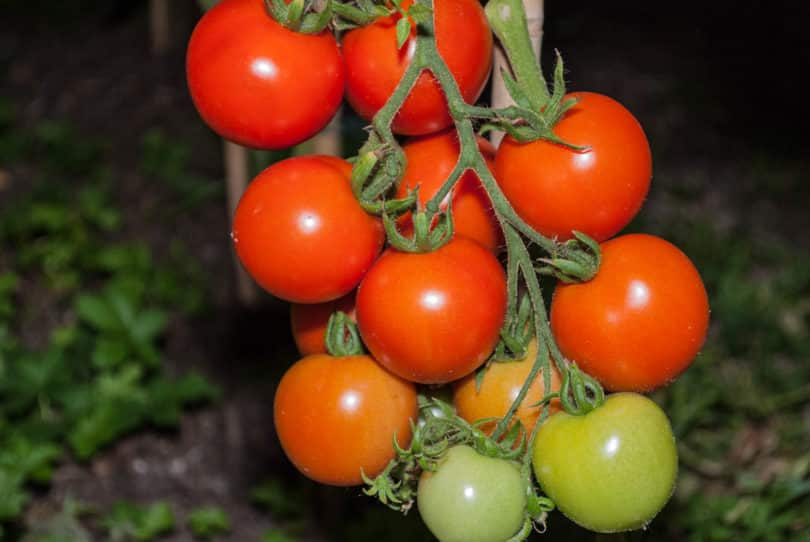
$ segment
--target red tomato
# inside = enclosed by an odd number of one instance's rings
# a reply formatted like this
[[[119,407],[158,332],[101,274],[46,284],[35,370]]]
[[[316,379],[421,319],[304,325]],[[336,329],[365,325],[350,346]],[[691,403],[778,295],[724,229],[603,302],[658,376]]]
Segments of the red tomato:
[[[537,352],[537,340],[532,340],[528,347],[524,359],[517,361],[492,363],[487,367],[480,389],[476,390],[476,374],[470,374],[455,385],[453,399],[459,416],[471,423],[481,419],[492,417],[503,418],[517,397],[533,366]],[[542,370],[531,384],[524,399],[513,416],[522,423],[527,435],[531,432],[541,412],[541,406],[535,406],[545,397]],[[551,368],[551,392],[559,392],[561,384],[560,373],[552,363]],[[549,403],[549,416],[557,412],[561,409],[558,398]],[[489,425],[489,430],[494,429],[494,424]]]
[[[384,241],[384,232],[381,222],[365,213],[352,194],[350,183],[351,165],[337,157],[305,156],[287,159],[272,165],[254,179],[240,201],[235,213],[232,236],[238,256],[246,269],[261,286],[277,297],[298,303],[317,303],[337,299],[355,288],[378,254]]]
[[[378,475],[396,454],[392,444],[394,434],[400,446],[407,446],[411,438],[410,422],[417,419],[417,393],[414,385],[389,373],[368,356],[333,357],[326,355],[315,355],[304,358],[292,366],[283,377],[276,392],[274,403],[274,417],[277,434],[286,455],[303,474],[320,483],[342,486],[362,485],[361,468],[370,478]]]
[[[435,195],[447,179],[459,158],[459,144],[455,130],[449,130],[444,132],[412,139],[403,146],[407,162],[407,167],[398,189],[397,197],[404,197],[409,189],[419,185],[419,201],[424,204]],[[493,212],[491,203],[476,174],[472,171],[467,171],[454,187],[452,205],[455,233],[478,242],[486,248],[494,252],[503,244],[502,232]],[[492,170],[495,148],[483,138],[479,138],[479,148]],[[409,213],[400,218],[401,231],[406,234],[413,229]],[[446,208],[446,199],[442,208]]]
[[[341,103],[344,89],[345,69],[336,40],[330,32],[308,35],[290,31],[272,19],[266,10],[263,0],[222,0],[202,17],[192,35],[188,47],[186,64],[188,84],[195,106],[207,124],[222,137],[247,146],[266,149],[278,149],[292,146],[311,137],[328,123]]]
[[[390,97],[412,59],[416,43],[413,35],[398,51],[395,26],[398,16],[377,19],[372,25],[348,31],[341,42],[347,69],[346,97],[355,110],[366,120],[370,120]],[[437,47],[456,81],[465,100],[471,104],[477,99],[484,87],[491,69],[492,35],[483,10],[478,0],[434,0],[433,5]],[[422,135],[440,130],[452,124],[444,96],[438,83],[429,72],[423,72],[393,122],[392,129],[397,133],[407,135]]]
[[[708,299],[702,280],[690,260],[675,246],[660,238],[643,234],[620,236],[602,244],[602,264],[595,278],[584,284],[557,285],[550,308],[551,327],[562,353],[612,391],[648,391],[667,384],[690,364],[704,343],[709,319]]]
[[[363,280],[357,294],[357,320],[362,338],[375,359],[392,372],[414,382],[434,384],[449,382],[469,374],[484,362],[497,343],[506,308],[506,290],[505,275],[497,259],[480,245],[464,238],[456,238],[434,252],[417,254],[388,250],[378,260]]]
[[[565,141],[590,148],[580,152],[541,140],[520,144],[510,137],[505,137],[496,156],[497,180],[515,210],[526,222],[543,235],[563,240],[572,238],[572,230],[578,230],[599,241],[606,240],[621,230],[638,212],[648,192],[652,171],[650,147],[642,128],[630,112],[615,100],[600,94],[582,92],[569,95],[580,99],[579,103],[567,112],[553,131]]]
[[[337,311],[342,311],[354,319],[355,305],[355,298],[354,293],[325,303],[307,304],[301,304],[295,303],[291,304],[291,324],[294,340],[301,355],[308,355],[326,353],[325,339],[327,323],[331,315]]]

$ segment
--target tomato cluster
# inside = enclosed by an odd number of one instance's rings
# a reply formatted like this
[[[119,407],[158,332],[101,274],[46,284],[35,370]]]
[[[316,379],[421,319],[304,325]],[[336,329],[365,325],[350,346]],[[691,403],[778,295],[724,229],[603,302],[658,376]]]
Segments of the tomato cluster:
[[[540,486],[562,512],[581,525],[603,533],[644,527],[673,493],[678,458],[667,417],[644,393],[669,383],[689,365],[703,344],[708,326],[708,302],[702,280],[686,255],[665,240],[641,233],[614,237],[641,209],[652,175],[650,148],[641,126],[628,110],[610,97],[584,91],[567,95],[552,138],[540,135],[529,142],[508,135],[497,150],[482,138],[465,140],[481,160],[445,186],[464,153],[445,95],[452,91],[469,104],[476,101],[489,76],[493,37],[478,0],[433,0],[431,18],[435,47],[456,82],[451,90],[427,69],[420,74],[388,124],[393,134],[413,136],[402,144],[403,169],[382,200],[413,201],[393,219],[362,199],[351,162],[331,156],[299,156],[273,163],[250,183],[235,212],[231,236],[244,269],[268,292],[291,303],[292,331],[302,358],[288,369],[278,386],[274,403],[276,433],[290,461],[307,476],[322,483],[349,486],[391,476],[398,461],[412,461],[400,474],[408,479],[424,522],[441,541],[499,542],[510,538],[540,517],[533,481],[526,476],[530,462]],[[187,74],[191,95],[203,119],[224,138],[260,149],[291,147],[317,133],[334,114],[343,97],[369,121],[386,105],[415,55],[417,30],[401,35],[411,2],[380,3],[378,17],[354,24],[339,40],[327,29],[304,33],[289,29],[269,15],[264,0],[223,0],[198,23],[188,47]],[[585,281],[560,280],[551,300],[549,320],[534,300],[532,318],[517,319],[519,289],[503,267],[518,256],[504,234],[512,226],[529,229],[561,251],[588,237],[600,244],[601,268]],[[418,396],[449,383],[454,407],[442,446],[422,446],[424,415]],[[602,403],[575,410],[600,393],[583,393],[581,369],[613,393]],[[366,154],[385,153],[398,143],[390,141]],[[400,501],[372,485],[388,504]],[[448,214],[446,238],[436,234]],[[405,494],[401,480],[386,489]],[[395,239],[414,237],[407,248]]]

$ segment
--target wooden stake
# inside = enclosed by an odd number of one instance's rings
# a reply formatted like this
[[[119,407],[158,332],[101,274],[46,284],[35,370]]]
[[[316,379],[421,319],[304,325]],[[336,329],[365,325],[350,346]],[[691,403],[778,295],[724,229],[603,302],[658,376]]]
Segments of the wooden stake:
[[[171,45],[170,1],[171,0],[150,0],[149,8],[150,16],[150,29],[151,49],[154,54],[158,55],[163,54],[168,51]]]
[[[500,69],[509,69],[509,65],[501,46],[497,43],[494,49],[492,95],[492,106],[496,108],[506,107],[514,104],[504,84]],[[526,12],[529,34],[536,58],[539,58],[542,40],[544,16],[544,0],[522,0]],[[490,137],[492,144],[497,147],[504,136],[504,132],[493,131]]]
[[[247,149],[239,145],[224,140],[223,148],[229,216],[232,219],[237,205],[250,180],[249,154]],[[257,289],[252,279],[243,269],[234,251],[233,255],[237,285],[237,298],[241,304],[249,306],[255,303],[258,297]]]

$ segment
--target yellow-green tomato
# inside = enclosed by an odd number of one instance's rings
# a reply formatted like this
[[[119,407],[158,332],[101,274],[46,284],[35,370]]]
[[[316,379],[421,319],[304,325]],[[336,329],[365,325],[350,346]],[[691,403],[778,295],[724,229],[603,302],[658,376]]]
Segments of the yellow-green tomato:
[[[670,423],[663,411],[650,398],[634,393],[618,393],[608,397],[603,405],[583,416],[573,416],[563,412],[555,414],[540,427],[533,447],[533,465],[536,477],[544,491],[564,514],[579,525],[596,532],[617,532],[641,528],[648,524],[663,507],[673,493],[677,472],[677,451]]]
[[[517,465],[507,460],[485,457],[470,447],[460,445],[449,449],[441,460],[435,472],[425,471],[419,480],[417,501],[419,512],[425,524],[440,542],[505,542],[523,526],[526,503],[525,486]]]

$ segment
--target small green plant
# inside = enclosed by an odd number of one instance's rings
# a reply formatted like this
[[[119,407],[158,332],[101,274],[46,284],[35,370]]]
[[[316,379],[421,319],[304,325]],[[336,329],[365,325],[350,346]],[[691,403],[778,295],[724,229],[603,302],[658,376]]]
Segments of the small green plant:
[[[226,512],[220,508],[212,507],[197,508],[188,514],[186,522],[194,536],[203,539],[208,539],[220,534],[229,532],[231,527],[230,521]]]
[[[161,535],[171,532],[175,526],[175,517],[169,504],[165,502],[154,503],[146,506],[139,506],[126,502],[117,502],[111,512],[103,518],[102,523],[108,532],[111,542],[137,541],[142,542],[154,540]]]

